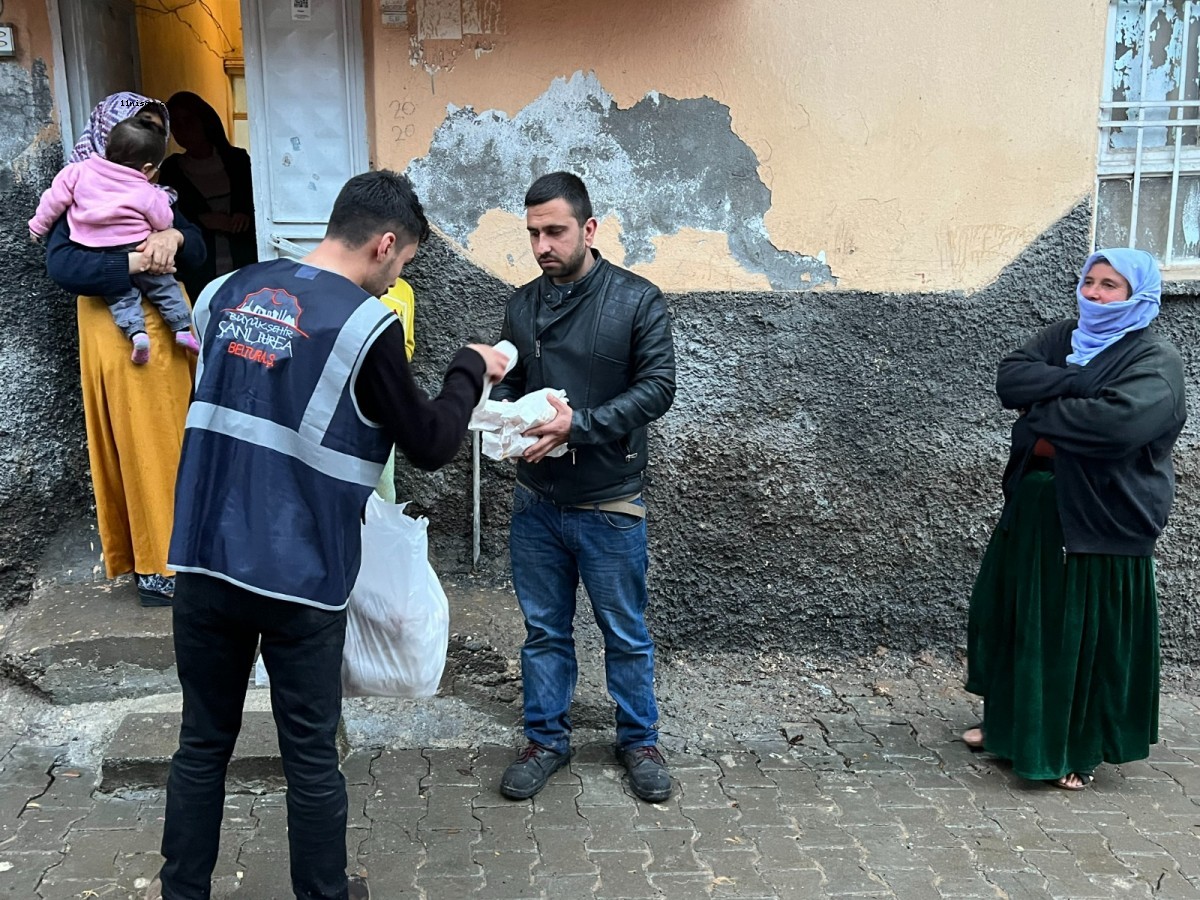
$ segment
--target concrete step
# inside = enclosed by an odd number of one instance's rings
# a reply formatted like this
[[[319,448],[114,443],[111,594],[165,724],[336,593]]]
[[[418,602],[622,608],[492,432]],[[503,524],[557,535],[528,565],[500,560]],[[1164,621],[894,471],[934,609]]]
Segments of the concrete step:
[[[34,687],[58,704],[126,698],[177,690],[169,608],[142,609],[131,575],[110,581],[104,578],[99,541],[92,518],[74,520],[52,538],[40,563],[30,602],[10,609],[0,629],[0,671],[15,681]]]
[[[56,703],[63,704],[124,699],[178,691],[169,608],[144,609],[139,605],[132,577],[104,580],[94,522],[86,519],[74,522],[54,537],[40,565],[37,583],[29,603],[10,609],[0,624],[0,672],[14,681],[31,686]],[[511,590],[480,584],[469,578],[443,579],[451,611],[451,637],[444,686],[457,676],[487,682],[515,680],[515,661],[523,635],[522,619]]]
[[[109,792],[157,789],[165,786],[171,757],[177,747],[180,719],[179,712],[129,714],[124,717],[104,755],[100,791]],[[246,711],[233,757],[228,768],[226,788],[229,793],[258,793],[283,790],[285,784],[275,725],[271,711]],[[343,762],[350,751],[344,732],[339,731],[339,757]]]

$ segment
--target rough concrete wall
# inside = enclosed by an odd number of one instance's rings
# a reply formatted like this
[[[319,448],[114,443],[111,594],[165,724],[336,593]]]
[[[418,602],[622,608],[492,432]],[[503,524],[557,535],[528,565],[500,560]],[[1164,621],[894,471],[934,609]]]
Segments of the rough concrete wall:
[[[906,650],[962,645],[970,585],[1001,504],[1000,483],[1012,415],[1001,410],[993,390],[996,361],[1038,328],[1073,313],[1075,272],[1088,246],[1089,207],[1083,203],[1024,251],[994,284],[971,296],[848,292],[687,294],[670,297],[680,366],[677,404],[652,431],[651,470],[652,616],[659,641],[672,647],[871,650],[879,644]],[[418,296],[417,364],[426,373],[443,367],[454,346],[475,335],[494,339],[508,289],[437,241],[419,256],[410,273]],[[1178,445],[1179,500],[1159,555],[1164,650],[1169,660],[1186,661],[1199,649],[1193,597],[1200,588],[1199,554],[1191,537],[1200,526],[1200,419],[1194,414]],[[465,571],[470,564],[469,458],[465,449],[456,465],[430,478],[400,464],[400,495],[413,497],[431,517],[434,554],[442,571]],[[512,466],[484,460],[482,573],[493,578],[505,575]],[[1200,305],[1178,298],[1164,305],[1161,324],[1188,359],[1193,404],[1200,399],[1200,369],[1189,348],[1200,345]]]
[[[27,597],[34,565],[48,536],[72,514],[78,515],[90,500],[80,404],[74,302],[44,276],[44,251],[29,242],[27,222],[63,159],[52,122],[52,96],[46,64],[38,58],[28,67],[16,62],[0,64],[0,215],[0,258],[5,262],[5,276],[0,282],[0,419],[0,601],[7,605]]]

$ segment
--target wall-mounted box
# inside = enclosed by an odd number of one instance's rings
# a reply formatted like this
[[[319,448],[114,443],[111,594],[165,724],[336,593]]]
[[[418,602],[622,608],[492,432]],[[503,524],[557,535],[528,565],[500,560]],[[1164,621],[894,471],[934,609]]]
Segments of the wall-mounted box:
[[[0,58],[8,57],[12,57],[16,55],[14,31],[14,26],[10,24],[0,24]]]

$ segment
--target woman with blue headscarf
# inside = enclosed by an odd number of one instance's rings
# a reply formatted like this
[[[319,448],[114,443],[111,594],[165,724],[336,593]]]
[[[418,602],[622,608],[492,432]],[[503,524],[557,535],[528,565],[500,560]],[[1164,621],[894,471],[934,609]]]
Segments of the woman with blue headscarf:
[[[1171,452],[1186,418],[1182,358],[1152,324],[1161,306],[1161,278],[1155,260],[1142,250],[1114,249],[1093,253],[1085,263],[1077,290],[1079,317],[1050,326],[1000,362],[996,390],[1005,408],[1019,410],[1004,478],[1005,508],[983,559],[969,608],[967,689],[985,698],[985,722],[965,732],[963,742],[1011,761],[1017,775],[1071,790],[1086,788],[1100,762],[1119,763],[1145,758],[1158,735],[1159,635],[1153,552],[1173,502],[1175,483]]]

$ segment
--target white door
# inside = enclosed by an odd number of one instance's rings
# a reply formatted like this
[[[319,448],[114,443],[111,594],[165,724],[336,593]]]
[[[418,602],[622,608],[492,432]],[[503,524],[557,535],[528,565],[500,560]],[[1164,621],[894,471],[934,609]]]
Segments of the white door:
[[[57,51],[61,48],[62,58],[56,58],[58,89],[65,92],[67,114],[60,117],[64,145],[69,150],[87,123],[91,109],[102,99],[110,94],[123,91],[140,92],[141,77],[136,15],[134,0],[52,0],[50,8],[51,19],[62,39],[55,42]]]
[[[322,238],[336,194],[348,177],[368,170],[368,154],[360,3],[337,0],[242,0],[245,68],[259,254],[263,260],[308,249]]]

